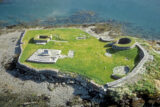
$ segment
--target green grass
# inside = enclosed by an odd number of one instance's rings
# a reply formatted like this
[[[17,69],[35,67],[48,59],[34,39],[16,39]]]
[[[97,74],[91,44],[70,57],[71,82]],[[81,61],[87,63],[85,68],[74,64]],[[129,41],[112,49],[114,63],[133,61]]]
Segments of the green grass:
[[[71,72],[79,74],[93,80],[97,83],[102,84],[113,81],[111,77],[112,71],[114,67],[119,66],[125,65],[130,67],[131,70],[134,67],[136,58],[138,53],[138,49],[136,48],[129,50],[119,51],[115,51],[110,48],[112,47],[106,47],[106,43],[105,42],[101,42],[95,38],[84,32],[79,29],[71,29],[67,28],[65,29],[44,30],[34,30],[28,31],[23,39],[23,43],[25,43],[21,46],[23,47],[23,51],[22,55],[20,59],[20,62],[26,64],[31,67],[33,67],[39,69],[49,68],[50,69],[55,68],[53,69],[58,69],[63,72]],[[62,54],[67,54],[69,50],[74,50],[75,53],[74,58],[70,58],[60,59],[55,63],[57,64],[42,64],[27,62],[26,60],[38,49],[57,49],[62,50]],[[61,40],[64,40],[69,42],[55,42],[51,41],[45,45],[37,45],[33,43],[33,39],[36,34],[46,35],[50,35],[50,34],[54,35],[58,35]],[[76,37],[79,37],[84,35],[86,35],[87,39],[83,40],[76,40]],[[105,56],[105,54],[106,50],[111,52],[113,57],[109,57]],[[57,39],[55,38],[53,37],[53,39]],[[125,59],[127,58],[128,60]]]

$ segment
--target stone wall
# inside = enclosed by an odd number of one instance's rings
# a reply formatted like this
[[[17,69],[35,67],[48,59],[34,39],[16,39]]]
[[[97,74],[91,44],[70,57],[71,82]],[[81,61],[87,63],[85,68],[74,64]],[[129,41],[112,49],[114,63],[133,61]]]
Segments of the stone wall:
[[[128,46],[124,47],[118,46],[114,44],[112,46],[113,49],[120,50],[127,50],[131,49],[135,47],[135,44],[134,44],[130,47],[126,47]]]
[[[104,86],[96,84],[96,83],[91,80],[88,79],[79,75],[75,74],[73,75],[75,76],[71,76],[69,73],[59,72],[59,70],[55,69],[45,69],[41,70],[29,67],[30,66],[25,65],[20,62],[20,59],[22,55],[22,40],[24,36],[26,31],[23,33],[22,34],[20,40],[21,41],[20,46],[21,53],[20,54],[17,64],[17,68],[28,72],[34,72],[42,74],[44,73],[49,74],[58,78],[62,78],[66,80],[66,82],[70,80],[75,81],[76,84],[80,84],[81,85],[87,89],[91,91],[95,91],[100,93],[101,94],[105,95],[107,90],[107,88],[112,87],[116,87],[120,85],[125,82],[128,78],[129,79],[139,73],[140,69],[142,68],[144,64],[148,59],[148,54],[144,49],[142,46],[137,43],[136,42],[136,46],[140,49],[140,54],[141,60],[138,65],[134,68],[132,72],[127,75],[127,76],[115,81],[108,83],[105,85]]]
[[[129,50],[131,48],[129,47],[121,47],[113,44],[112,47],[113,49],[118,50]]]

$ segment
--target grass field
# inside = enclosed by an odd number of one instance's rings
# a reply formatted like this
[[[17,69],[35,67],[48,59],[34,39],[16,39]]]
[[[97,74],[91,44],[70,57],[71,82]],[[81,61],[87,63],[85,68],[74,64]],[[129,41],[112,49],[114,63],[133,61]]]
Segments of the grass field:
[[[31,67],[33,67],[39,69],[46,68],[53,69],[51,68],[58,69],[63,72],[72,72],[77,73],[95,81],[96,83],[101,84],[105,84],[105,83],[113,81],[111,77],[112,71],[114,67],[124,65],[129,66],[131,70],[134,67],[138,53],[138,49],[136,48],[129,50],[119,51],[115,51],[110,48],[112,47],[106,47],[107,43],[105,42],[101,42],[97,39],[91,36],[85,32],[80,30],[81,29],[72,29],[66,28],[64,29],[43,30],[35,30],[27,31],[23,39],[23,43],[25,43],[21,46],[23,47],[23,51],[22,55],[20,59],[20,62],[26,64]],[[42,64],[27,62],[26,60],[38,49],[57,49],[62,50],[62,54],[67,54],[69,50],[73,50],[75,53],[74,58],[70,58],[60,59],[54,64]],[[69,42],[57,42],[51,41],[45,45],[36,45],[33,41],[34,36],[38,34],[41,34],[48,35],[52,34],[54,40],[64,40]],[[86,39],[82,40],[76,40],[76,37],[84,36],[82,35],[86,35]],[[106,51],[110,51],[112,53],[112,57],[109,57],[105,56]]]

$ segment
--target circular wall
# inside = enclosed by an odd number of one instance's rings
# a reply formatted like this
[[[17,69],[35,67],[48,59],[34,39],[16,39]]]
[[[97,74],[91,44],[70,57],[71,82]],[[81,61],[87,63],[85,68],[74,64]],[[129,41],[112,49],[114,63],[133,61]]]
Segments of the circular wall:
[[[119,38],[118,44],[128,44],[132,41],[128,38],[121,38],[120,40]]]

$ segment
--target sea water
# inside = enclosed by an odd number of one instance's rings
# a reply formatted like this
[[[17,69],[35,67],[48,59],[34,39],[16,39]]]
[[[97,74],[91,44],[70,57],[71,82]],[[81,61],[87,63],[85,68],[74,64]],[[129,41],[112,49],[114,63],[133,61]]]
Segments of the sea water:
[[[72,23],[78,24],[76,23],[104,22],[110,20],[114,21],[119,22],[125,25],[125,29],[128,34],[137,35],[142,35],[143,37],[155,39],[160,37],[160,0],[0,0],[0,19],[1,25],[10,25],[17,24],[23,22],[27,23],[32,22],[38,22],[45,25],[50,24],[59,24]]]

